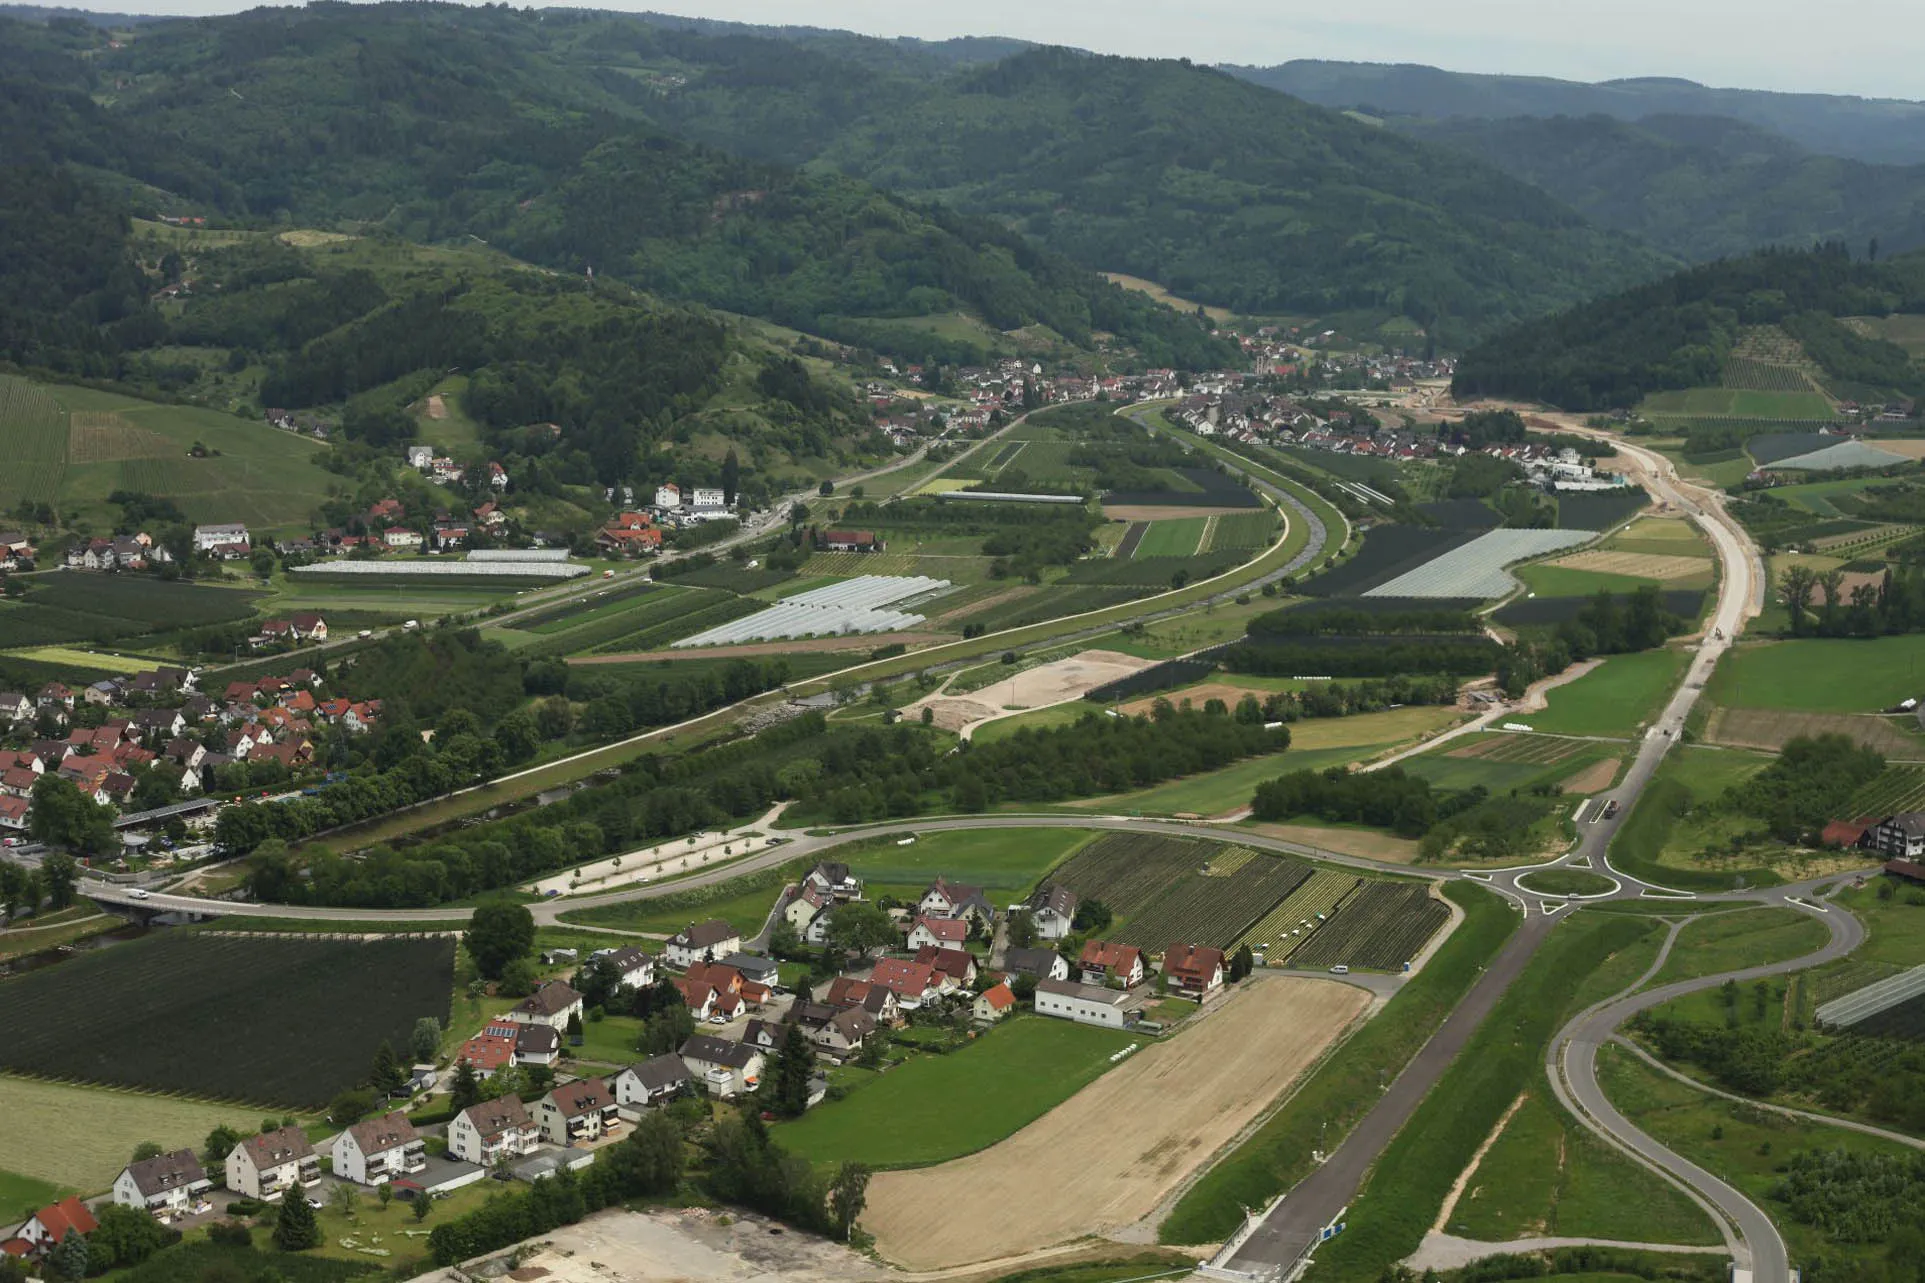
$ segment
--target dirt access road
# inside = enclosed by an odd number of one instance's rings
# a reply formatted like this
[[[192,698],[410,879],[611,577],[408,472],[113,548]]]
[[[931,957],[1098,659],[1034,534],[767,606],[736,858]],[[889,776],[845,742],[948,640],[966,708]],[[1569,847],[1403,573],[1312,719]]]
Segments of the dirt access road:
[[[1372,996],[1361,988],[1325,980],[1269,976],[1248,985],[1166,1042],[1147,1046],[1027,1128],[975,1155],[920,1170],[879,1173],[872,1181],[861,1225],[874,1235],[884,1258],[913,1270],[943,1269],[1025,1252],[1134,1224],[1154,1212],[1164,1198],[1271,1104],[1368,1006]]]

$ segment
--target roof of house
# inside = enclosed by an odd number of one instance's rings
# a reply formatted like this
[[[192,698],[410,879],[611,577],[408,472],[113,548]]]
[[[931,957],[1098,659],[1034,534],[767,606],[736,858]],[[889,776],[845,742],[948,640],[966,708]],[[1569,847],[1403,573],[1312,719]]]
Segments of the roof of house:
[[[1207,983],[1224,963],[1224,951],[1215,948],[1194,946],[1186,943],[1171,943],[1164,952],[1163,968],[1166,975],[1192,979]]]
[[[692,1076],[685,1061],[677,1054],[662,1054],[629,1066],[625,1072],[634,1074],[644,1087],[652,1091],[661,1091],[690,1081]]]
[[[57,1244],[69,1233],[90,1234],[98,1228],[97,1221],[88,1207],[76,1196],[69,1197],[41,1208],[33,1216],[46,1231],[50,1241]]]
[[[719,993],[731,993],[739,990],[742,980],[741,973],[734,968],[721,963],[703,962],[699,961],[688,966],[684,979],[689,983],[709,985]]]
[[[1033,912],[1049,911],[1065,919],[1073,918],[1080,902],[1078,896],[1067,887],[1060,884],[1051,883],[1039,888],[1028,900],[1028,905]]]
[[[652,956],[640,948],[632,945],[619,948],[605,957],[619,972],[623,973],[652,964]]]
[[[314,1150],[304,1131],[296,1126],[287,1126],[250,1137],[241,1142],[241,1147],[246,1150],[256,1169],[262,1170],[313,1156]]]
[[[779,970],[775,960],[768,957],[742,952],[736,952],[721,960],[723,964],[741,973],[746,977],[752,974],[763,974]]]
[[[1012,948],[1005,951],[1004,965],[1007,970],[1020,974],[1045,977],[1051,973],[1059,956],[1055,951],[1045,948]]]
[[[834,885],[843,883],[850,880],[850,869],[846,863],[840,862],[823,861],[817,863],[811,871],[812,874],[819,874],[822,879]]]
[[[515,1038],[490,1032],[479,1035],[467,1041],[457,1055],[457,1060],[469,1062],[479,1072],[485,1074],[509,1062],[517,1048]]]
[[[1046,978],[1038,981],[1037,993],[1075,998],[1108,1006],[1119,1006],[1129,998],[1123,990],[1115,990],[1071,981]]]
[[[1828,823],[1821,832],[1821,844],[1844,847],[1856,845],[1863,837],[1869,826],[1865,821],[1834,820]]]
[[[740,939],[740,932],[731,923],[721,919],[712,919],[698,924],[692,924],[670,939],[670,943],[684,948],[704,949],[713,947],[727,941]]]
[[[1883,868],[1888,873],[1915,881],[1925,882],[1925,866],[1909,861],[1895,859],[1886,862]]]
[[[915,926],[939,941],[951,943],[959,943],[966,939],[968,934],[968,925],[960,920],[936,919],[925,917],[917,917]]]
[[[978,998],[986,1002],[995,1010],[1008,1010],[1015,1005],[1016,999],[1007,982],[1001,982],[984,991]]]
[[[860,1007],[851,1007],[838,1012],[827,1024],[835,1030],[848,1042],[855,1043],[865,1038],[878,1027],[874,1017]]]
[[[687,1039],[678,1051],[681,1056],[706,1063],[722,1065],[738,1069],[746,1068],[760,1052],[743,1044],[704,1034],[694,1034]]]
[[[931,964],[893,959],[883,959],[874,966],[870,981],[900,994],[920,995],[935,985],[935,969]]]
[[[396,1111],[383,1116],[363,1121],[346,1129],[363,1155],[380,1153],[415,1142],[418,1137],[413,1125],[403,1113]]]
[[[925,893],[938,892],[953,905],[959,906],[975,901],[988,902],[979,887],[950,882],[939,875]]]
[[[1140,961],[1141,951],[1136,946],[1120,944],[1098,940],[1089,940],[1085,945],[1079,958],[1080,963],[1087,967],[1100,967],[1107,970],[1127,972]]]
[[[975,958],[966,951],[930,945],[919,948],[914,961],[931,966],[938,972],[959,980],[969,976],[974,968]]]
[[[202,1165],[191,1149],[182,1149],[130,1164],[126,1170],[131,1177],[136,1188],[144,1198],[207,1180]]]
[[[1909,837],[1925,837],[1925,812],[1908,812],[1891,815],[1878,821],[1876,828],[1894,828]]]
[[[614,1095],[603,1079],[587,1079],[554,1088],[544,1099],[544,1103],[550,1104],[564,1117],[575,1117],[609,1108],[615,1104]]]
[[[527,1056],[552,1054],[560,1049],[560,1035],[552,1026],[536,1023],[522,1023],[517,1030],[514,1042],[514,1049],[517,1054]]]
[[[468,1122],[484,1138],[496,1136],[512,1128],[526,1128],[532,1125],[523,1102],[516,1095],[508,1094],[492,1100],[471,1105],[457,1117],[467,1117]]]
[[[549,980],[541,985],[536,991],[516,1006],[515,1012],[541,1016],[552,1016],[567,1010],[572,1006],[582,1001],[582,995],[564,982],[557,980]]]

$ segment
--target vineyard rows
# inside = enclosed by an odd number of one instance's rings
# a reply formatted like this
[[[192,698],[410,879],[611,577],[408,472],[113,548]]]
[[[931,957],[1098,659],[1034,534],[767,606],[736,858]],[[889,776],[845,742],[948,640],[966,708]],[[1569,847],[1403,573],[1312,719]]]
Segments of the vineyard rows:
[[[1889,767],[1858,791],[1847,806],[1854,816],[1880,817],[1900,812],[1925,809],[1925,767],[1896,765]]]
[[[212,937],[172,932],[99,951],[6,982],[7,1001],[0,1005],[0,1068],[27,1074],[277,1105],[314,1106],[363,1081],[382,1041],[404,1048],[419,1017],[449,1018],[455,945],[451,939],[342,941],[263,936]]]
[[[1199,841],[1138,834],[1112,834],[1099,839],[1067,862],[1051,878],[1075,891],[1082,900],[1102,900],[1121,920],[1110,938],[1156,950],[1177,941],[1225,948],[1259,917],[1308,878],[1311,870],[1296,862]]]
[[[1551,765],[1584,751],[1587,745],[1582,741],[1543,736],[1500,733],[1482,737],[1478,742],[1464,749],[1445,755],[1469,757],[1486,762]]]
[[[1232,550],[1255,550],[1269,546],[1277,525],[1275,514],[1267,509],[1261,511],[1221,514],[1216,517],[1210,542],[1202,551],[1213,552]]]
[[[1811,383],[1802,370],[1796,367],[1732,354],[1727,360],[1722,375],[1722,385],[1727,388],[1743,390],[1789,392],[1807,392],[1813,390]]]
[[[1358,885],[1359,879],[1354,875],[1320,869],[1308,880],[1244,933],[1237,943],[1268,954],[1271,964],[1279,962],[1336,911],[1337,907]]]
[[[1387,971],[1396,971],[1416,956],[1431,937],[1448,919],[1448,910],[1442,902],[1430,898],[1426,887],[1392,883],[1366,883],[1341,904],[1329,923],[1309,937],[1287,956],[1291,966],[1316,968],[1341,965]]]

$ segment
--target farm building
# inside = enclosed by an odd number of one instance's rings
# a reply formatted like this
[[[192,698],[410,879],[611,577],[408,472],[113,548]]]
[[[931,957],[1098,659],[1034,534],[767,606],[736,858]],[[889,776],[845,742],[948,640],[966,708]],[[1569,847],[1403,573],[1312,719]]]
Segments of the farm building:
[[[1038,1014],[1071,1020],[1076,1022],[1120,1029],[1125,1023],[1126,992],[1063,980],[1046,979],[1038,982],[1034,999],[1035,1009]]]
[[[863,530],[830,530],[820,535],[820,547],[827,552],[886,552],[886,541],[878,539],[874,532]]]
[[[1862,845],[1892,859],[1910,860],[1925,855],[1925,812],[1909,812],[1890,815],[1878,820],[1867,828],[1861,841]]]

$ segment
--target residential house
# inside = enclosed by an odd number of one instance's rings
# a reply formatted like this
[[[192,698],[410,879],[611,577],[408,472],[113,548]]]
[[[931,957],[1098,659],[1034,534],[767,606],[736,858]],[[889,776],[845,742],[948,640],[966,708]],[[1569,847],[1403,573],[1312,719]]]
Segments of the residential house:
[[[1910,812],[1886,816],[1868,827],[1861,840],[1862,845],[1891,859],[1914,859],[1925,855],[1925,812]]]
[[[426,1167],[426,1146],[404,1113],[394,1112],[358,1123],[336,1135],[329,1144],[333,1176],[364,1185],[379,1185],[403,1176],[421,1171]]]
[[[895,993],[900,1009],[915,1010],[925,1002],[937,1000],[942,993],[942,979],[930,964],[893,959],[883,959],[876,964],[870,981]]]
[[[653,525],[648,514],[635,511],[624,511],[610,519],[597,534],[596,541],[599,546],[610,551],[626,554],[635,554],[658,551],[662,542],[662,531]]]
[[[436,521],[432,528],[432,539],[436,550],[447,551],[465,546],[470,536],[470,530],[466,524],[452,521]]]
[[[1221,992],[1225,981],[1225,955],[1221,949],[1195,946],[1185,943],[1174,943],[1166,947],[1162,961],[1162,970],[1170,989],[1184,997],[1203,1002]]]
[[[488,481],[491,487],[497,491],[505,490],[509,483],[509,477],[504,467],[497,462],[490,461],[487,465]]]
[[[426,470],[431,464],[434,454],[433,447],[426,445],[411,445],[406,448],[405,454],[408,465],[418,470]]]
[[[742,943],[739,931],[725,920],[712,919],[699,924],[693,924],[669,939],[664,950],[668,965],[684,969],[696,962],[726,956],[740,951]]]
[[[1038,888],[1026,902],[1032,926],[1037,938],[1045,940],[1059,940],[1070,934],[1079,904],[1078,896],[1067,887],[1052,883]]]
[[[715,1011],[718,995],[712,986],[706,983],[690,980],[685,977],[674,977],[671,982],[681,996],[692,1017],[699,1023],[708,1019]]]
[[[89,1235],[99,1227],[91,1210],[78,1197],[70,1196],[65,1199],[42,1207],[19,1226],[14,1236],[0,1243],[0,1251],[16,1258],[48,1252],[71,1234]]]
[[[618,986],[636,989],[644,988],[653,982],[655,973],[654,957],[635,946],[625,946],[605,955],[616,972]]]
[[[30,797],[11,796],[0,796],[0,827],[12,831],[23,831],[28,827],[31,804]]]
[[[744,1045],[768,1055],[777,1053],[785,1040],[787,1025],[763,1019],[752,1019],[745,1025],[741,1041]]]
[[[1125,1022],[1124,1008],[1128,995],[1122,991],[1062,980],[1047,979],[1038,981],[1034,1001],[1035,1009],[1038,1014],[1068,1019],[1082,1023],[1122,1029]]]
[[[59,682],[50,682],[42,688],[36,698],[37,706],[44,709],[59,709],[70,710],[74,707],[76,696],[74,691]]]
[[[718,488],[694,487],[691,492],[691,506],[697,517],[706,519],[728,515],[726,510],[727,502],[725,492]]]
[[[295,612],[289,619],[296,640],[320,642],[328,641],[328,627],[323,616],[314,612]]]
[[[382,532],[382,541],[391,549],[413,549],[421,547],[424,542],[423,536],[418,532],[408,528],[399,526],[391,526]]]
[[[29,720],[35,716],[35,704],[23,694],[18,692],[0,692],[0,716],[14,722]]]
[[[224,559],[232,559],[249,555],[249,535],[244,523],[218,523],[196,526],[194,533],[194,546],[197,553],[209,553]]]
[[[478,1075],[484,1077],[497,1069],[514,1064],[516,1037],[511,1033],[496,1033],[491,1029],[468,1040],[456,1054],[455,1061],[468,1063]],[[522,1026],[509,1026],[516,1030]]]
[[[826,942],[831,913],[838,902],[828,893],[805,881],[784,905],[782,912],[783,918],[805,942],[818,945]]]
[[[775,960],[765,956],[736,952],[724,958],[721,964],[733,969],[741,975],[745,985],[761,985],[772,989],[778,983],[779,967]]]
[[[225,1163],[225,1184],[229,1189],[254,1199],[273,1201],[292,1189],[318,1184],[321,1179],[320,1161],[304,1131],[299,1126],[288,1126],[249,1137],[230,1150]]]
[[[974,982],[977,972],[977,967],[974,957],[964,950],[932,945],[918,949],[914,962],[931,966],[939,977],[946,977],[949,983],[939,986],[945,989],[969,987]]]
[[[1007,982],[999,982],[976,996],[972,1008],[972,1017],[979,1023],[989,1024],[998,1021],[1015,1009],[1016,997]]]
[[[847,863],[824,861],[816,864],[804,878],[804,887],[812,887],[825,896],[839,901],[860,899],[862,895],[862,882],[852,874]]]
[[[757,1090],[764,1063],[763,1053],[741,1043],[695,1033],[678,1050],[690,1072],[710,1094],[720,1097],[730,1097]]]
[[[950,882],[939,876],[924,893],[918,904],[918,913],[925,917],[974,921],[986,931],[994,923],[994,910],[980,888]]]
[[[860,1052],[867,1038],[875,1032],[878,1023],[874,1017],[859,1007],[851,1007],[838,1012],[828,1021],[812,1032],[811,1039],[818,1055],[840,1062]]]
[[[672,510],[678,509],[681,504],[681,492],[679,486],[672,483],[665,483],[656,488],[654,496],[654,507],[659,509]]]
[[[823,533],[819,540],[820,546],[827,552],[880,552],[886,550],[886,541],[881,540],[870,530],[832,530]]]
[[[519,1066],[529,1064],[551,1066],[559,1059],[561,1047],[561,1032],[550,1025],[539,1023],[522,1023],[512,1026],[515,1031],[514,1063]]]
[[[693,1088],[695,1080],[687,1062],[679,1055],[670,1053],[656,1056],[625,1068],[612,1080],[618,1105],[633,1107],[652,1105],[678,1096]]]
[[[112,1198],[120,1205],[162,1213],[174,1213],[188,1209],[213,1187],[199,1160],[191,1149],[182,1149],[130,1164],[120,1172],[112,1187]]]
[[[1004,969],[1012,974],[1027,975],[1037,979],[1068,980],[1070,973],[1069,963],[1057,951],[1041,948],[1008,948],[1004,956]]]
[[[499,1162],[522,1158],[534,1152],[540,1140],[540,1128],[517,1096],[510,1094],[472,1105],[458,1113],[448,1126],[446,1139],[449,1155],[489,1169]]]
[[[583,1013],[583,996],[563,981],[550,980],[545,982],[533,993],[503,1015],[504,1020],[521,1023],[543,1024],[558,1030],[565,1030],[571,1016],[580,1017]]]
[[[927,947],[939,948],[960,946],[968,939],[969,922],[954,919],[918,917],[908,934],[907,945],[910,949],[921,949]]]
[[[835,1009],[859,1007],[884,1024],[895,1024],[900,1018],[900,1006],[896,993],[885,986],[853,977],[839,976],[832,981],[825,998],[826,1005]]]
[[[1144,961],[1140,950],[1135,946],[1116,944],[1099,940],[1087,941],[1079,958],[1079,968],[1083,983],[1090,985],[1104,985],[1113,979],[1130,988],[1141,983],[1145,977]]]
[[[11,766],[0,772],[0,793],[18,798],[30,798],[41,774],[25,767]]]

